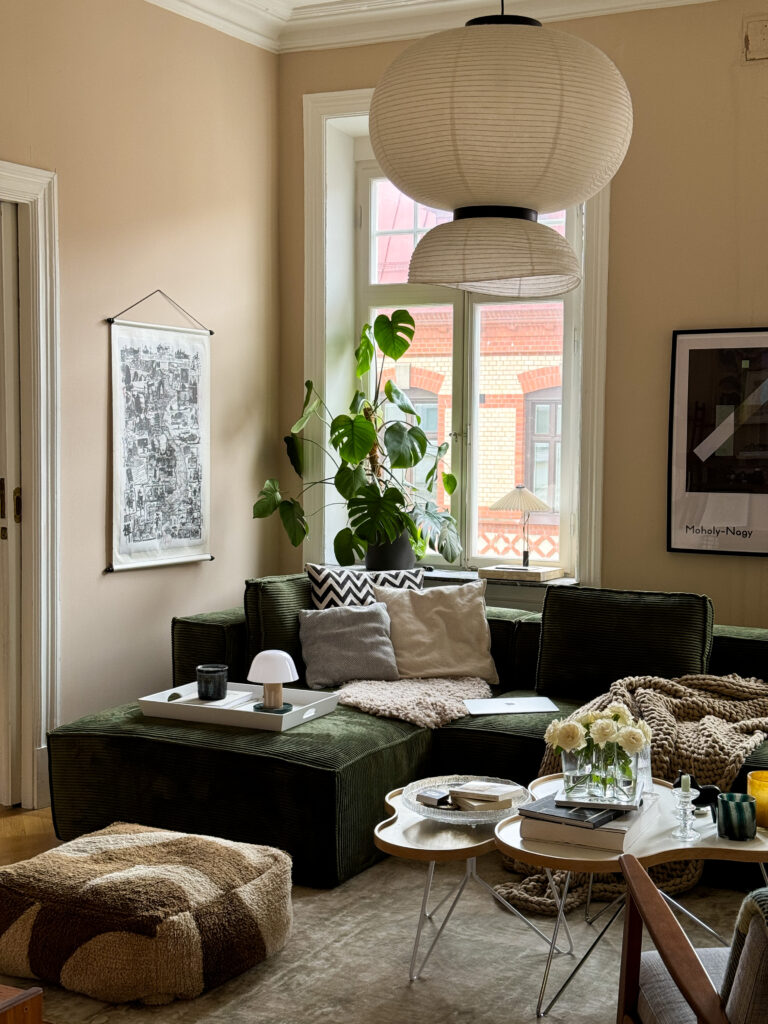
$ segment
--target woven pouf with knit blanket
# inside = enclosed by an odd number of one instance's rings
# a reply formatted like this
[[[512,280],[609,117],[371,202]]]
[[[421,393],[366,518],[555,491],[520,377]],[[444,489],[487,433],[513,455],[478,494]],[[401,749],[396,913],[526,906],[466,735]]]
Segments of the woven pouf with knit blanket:
[[[23,862],[0,869],[0,974],[38,979],[109,1002],[141,1001],[151,1004],[194,998],[262,961],[285,945],[291,926],[291,857],[274,848],[121,823],[117,823]]]

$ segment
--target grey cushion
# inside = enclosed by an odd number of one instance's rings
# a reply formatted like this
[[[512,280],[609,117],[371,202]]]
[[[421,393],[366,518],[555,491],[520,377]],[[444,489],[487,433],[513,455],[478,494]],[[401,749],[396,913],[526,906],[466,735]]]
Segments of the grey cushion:
[[[299,619],[302,655],[306,668],[306,684],[313,689],[321,689],[355,679],[388,680],[398,679],[398,669],[393,646],[390,637],[390,619],[384,604],[378,603],[372,605],[335,607],[319,611],[299,610]]]
[[[651,951],[642,954],[640,968],[640,990],[638,1002],[638,1012],[642,1024],[696,1024],[696,1016],[685,1001],[671,978],[658,953]],[[710,977],[715,988],[719,990],[724,976],[730,951],[728,947],[696,949],[697,954]]]

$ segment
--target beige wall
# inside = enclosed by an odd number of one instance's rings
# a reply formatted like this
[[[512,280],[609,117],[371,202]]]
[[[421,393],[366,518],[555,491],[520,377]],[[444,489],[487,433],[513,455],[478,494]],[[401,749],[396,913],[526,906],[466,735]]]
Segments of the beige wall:
[[[624,588],[691,590],[713,597],[717,622],[768,625],[768,559],[667,553],[665,537],[669,367],[672,330],[690,328],[764,326],[768,324],[768,190],[765,185],[768,162],[768,60],[744,67],[740,59],[743,15],[755,12],[754,0],[721,0],[715,3],[582,20],[561,26],[592,41],[614,59],[629,84],[635,111],[635,131],[627,158],[612,184],[611,209],[603,556],[603,585]],[[286,424],[301,399],[303,261],[302,94],[372,86],[404,44],[388,44],[320,52],[289,54],[280,57],[281,406]],[[300,564],[296,555],[285,566]]]
[[[170,684],[170,616],[240,604],[245,577],[276,569],[271,528],[255,528],[250,509],[261,479],[274,469],[277,359],[276,57],[139,0],[0,0],[0,159],[58,172],[61,288],[61,540],[62,721]],[[103,320],[158,287],[212,328],[212,562],[106,575],[110,447],[109,335]]]

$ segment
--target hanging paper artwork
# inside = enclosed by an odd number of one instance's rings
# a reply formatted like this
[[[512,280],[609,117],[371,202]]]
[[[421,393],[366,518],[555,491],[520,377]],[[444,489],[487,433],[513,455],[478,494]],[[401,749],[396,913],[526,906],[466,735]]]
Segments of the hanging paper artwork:
[[[115,322],[111,326],[113,422],[113,537],[112,568],[116,570],[209,559],[210,499],[210,332]]]

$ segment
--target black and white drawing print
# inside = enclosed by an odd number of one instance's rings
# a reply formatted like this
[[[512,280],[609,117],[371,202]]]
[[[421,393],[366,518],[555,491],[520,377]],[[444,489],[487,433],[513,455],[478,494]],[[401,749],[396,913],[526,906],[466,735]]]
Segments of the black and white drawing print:
[[[116,324],[112,328],[114,494],[113,499],[113,568],[191,560],[208,556],[209,512],[209,335],[198,332]]]
[[[768,331],[757,329],[680,331],[674,333],[670,431],[668,510],[668,549],[726,554],[768,554]]]

